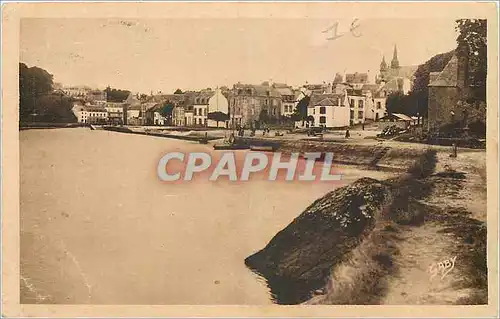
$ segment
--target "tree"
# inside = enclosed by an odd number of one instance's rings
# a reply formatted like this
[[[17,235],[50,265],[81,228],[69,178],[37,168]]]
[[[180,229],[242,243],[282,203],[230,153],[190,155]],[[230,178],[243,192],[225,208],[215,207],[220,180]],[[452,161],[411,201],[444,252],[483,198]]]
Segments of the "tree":
[[[53,79],[53,75],[49,74],[46,70],[36,67],[29,67],[23,63],[19,63],[19,98],[20,106],[19,110],[20,120],[29,120],[34,113],[39,113],[36,109],[37,100],[42,96],[52,91]]]
[[[218,122],[221,121],[225,122],[225,121],[229,120],[229,115],[225,113],[218,111],[216,112],[214,112],[208,113],[207,118],[210,120],[216,121],[217,123],[217,128],[218,126]]]
[[[307,116],[307,108],[309,104],[310,100],[310,96],[305,96],[304,98],[299,101],[292,115],[292,119],[296,121],[305,120]]]
[[[43,122],[58,123],[72,123],[77,122],[77,118],[72,111],[73,105],[73,100],[63,94],[51,93],[42,96],[37,99],[37,103],[36,110],[38,114],[37,121]]]
[[[163,105],[160,110],[160,114],[166,118],[168,123],[170,121],[172,117],[172,113],[174,108],[174,104],[172,102],[168,101],[166,101]]]
[[[131,92],[127,90],[115,89],[108,86],[105,90],[107,97],[107,101],[110,102],[117,102],[117,103],[125,101],[128,97],[130,93]]]
[[[261,110],[260,114],[259,115],[259,122],[263,124],[269,122],[269,116],[267,110]]]
[[[486,97],[487,58],[487,20],[483,19],[460,19],[456,21],[456,31],[458,31],[457,42],[459,48],[463,47],[467,50],[469,63],[468,67],[469,75],[469,84],[475,88],[476,98],[485,101]]]
[[[183,91],[179,88],[173,93],[176,94],[183,94]]]
[[[404,96],[404,94],[400,92],[395,92],[388,95],[386,101],[386,107],[387,111],[389,114],[396,113],[402,113],[403,108],[402,103]]]

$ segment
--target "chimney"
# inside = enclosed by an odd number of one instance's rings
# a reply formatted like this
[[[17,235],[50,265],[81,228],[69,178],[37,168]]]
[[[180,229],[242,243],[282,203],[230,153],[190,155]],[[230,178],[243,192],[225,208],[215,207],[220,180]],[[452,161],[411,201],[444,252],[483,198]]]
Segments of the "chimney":
[[[466,45],[463,44],[458,46],[457,51],[457,58],[458,62],[457,69],[457,87],[461,89],[462,90],[468,87],[468,68],[469,64],[468,53],[468,49]]]

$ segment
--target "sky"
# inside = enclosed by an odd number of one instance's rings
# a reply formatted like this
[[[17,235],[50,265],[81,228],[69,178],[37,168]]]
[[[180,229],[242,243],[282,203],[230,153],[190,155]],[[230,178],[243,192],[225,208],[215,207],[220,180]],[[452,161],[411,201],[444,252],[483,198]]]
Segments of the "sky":
[[[90,19],[30,18],[21,20],[20,49],[20,62],[45,69],[54,76],[54,81],[67,85],[87,85],[99,88],[111,87],[145,93],[155,92],[172,93],[175,89],[194,90],[225,85],[230,86],[236,82],[257,84],[269,80],[295,86],[310,83],[319,83],[332,81],[336,72],[342,73],[368,72],[372,82],[379,66],[383,55],[389,64],[396,44],[400,65],[419,65],[436,54],[446,52],[456,47],[456,34],[453,19],[382,19],[358,20],[354,17],[349,19],[234,18],[158,19],[133,20],[129,19]],[[332,40],[335,23],[339,37]],[[350,28],[353,23],[358,26],[351,32]]]

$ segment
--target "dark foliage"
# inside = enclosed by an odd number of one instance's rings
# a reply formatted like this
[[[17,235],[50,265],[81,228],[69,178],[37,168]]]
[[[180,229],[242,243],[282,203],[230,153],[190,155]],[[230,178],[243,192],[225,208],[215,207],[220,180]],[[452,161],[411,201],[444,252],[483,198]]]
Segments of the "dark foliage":
[[[128,97],[130,93],[131,92],[127,90],[115,89],[108,86],[105,90],[105,91],[107,95],[107,101],[110,102],[121,102],[125,101]]]
[[[49,74],[46,70],[36,67],[28,67],[23,63],[19,63],[19,77],[20,111],[20,120],[28,120],[33,114],[39,112],[36,108],[36,106],[40,97],[51,92],[53,83],[53,75]]]

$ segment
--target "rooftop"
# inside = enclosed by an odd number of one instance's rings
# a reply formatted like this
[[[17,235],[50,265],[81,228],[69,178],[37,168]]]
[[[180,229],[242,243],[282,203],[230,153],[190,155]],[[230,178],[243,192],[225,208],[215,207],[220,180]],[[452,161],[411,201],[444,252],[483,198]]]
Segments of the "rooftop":
[[[430,81],[429,86],[438,87],[453,87],[457,86],[458,59],[456,55],[454,55],[442,71],[438,73],[433,71],[430,76]]]

